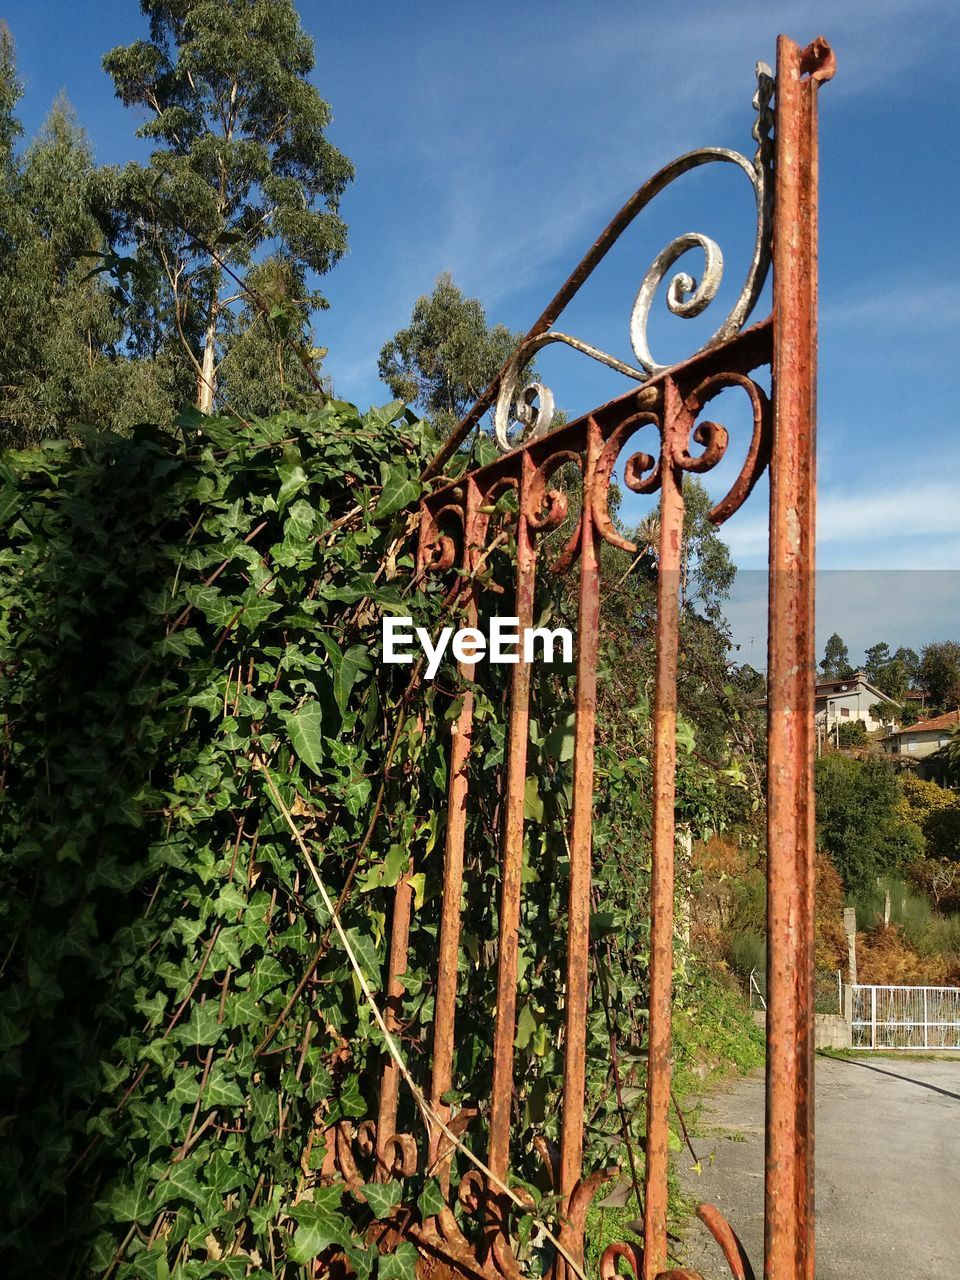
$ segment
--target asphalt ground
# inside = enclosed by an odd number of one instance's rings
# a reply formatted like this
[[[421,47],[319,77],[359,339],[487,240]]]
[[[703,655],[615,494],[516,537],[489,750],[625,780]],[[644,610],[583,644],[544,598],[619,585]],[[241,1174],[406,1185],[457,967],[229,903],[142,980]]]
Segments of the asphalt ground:
[[[960,1058],[923,1059],[868,1056],[854,1060],[818,1056],[816,1062],[816,1280],[956,1280],[960,1275]],[[703,1172],[695,1173],[689,1151],[675,1157],[683,1190],[698,1201],[717,1204],[739,1235],[759,1277],[763,1270],[763,1141],[764,1079],[760,1070],[702,1101],[695,1147]],[[707,1230],[696,1220],[684,1234],[683,1264],[701,1271],[706,1280],[731,1280],[725,1263]]]

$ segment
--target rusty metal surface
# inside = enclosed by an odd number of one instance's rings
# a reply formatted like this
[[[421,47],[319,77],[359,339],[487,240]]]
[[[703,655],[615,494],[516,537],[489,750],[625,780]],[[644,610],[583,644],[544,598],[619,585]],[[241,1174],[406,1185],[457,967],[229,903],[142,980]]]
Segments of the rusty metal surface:
[[[401,1002],[404,992],[403,977],[407,967],[408,946],[413,900],[413,890],[409,879],[412,869],[409,865],[395,889],[386,989],[385,1021],[390,1033],[395,1035],[399,1031]],[[378,1161],[375,1175],[378,1181],[387,1181],[391,1175],[389,1160],[390,1142],[395,1137],[399,1096],[400,1076],[396,1062],[389,1057],[382,1073],[377,1127]]]
[[[490,1110],[488,1167],[503,1182],[509,1175],[509,1160],[518,966],[518,935],[520,911],[527,748],[529,733],[530,666],[520,661],[513,668],[506,756],[506,772],[499,925],[497,989]],[[521,631],[533,625],[535,563],[534,534],[525,511],[529,503],[533,464],[527,458],[522,473],[516,533],[516,592],[515,611]],[[506,1236],[507,1207],[491,1186],[488,1190],[488,1248],[503,1250]]]
[[[721,1212],[714,1205],[702,1204],[698,1207],[697,1215],[710,1231],[719,1245],[729,1266],[733,1280],[755,1280],[755,1273],[739,1237]]]
[[[765,1277],[769,1280],[813,1280],[813,925],[814,793],[813,693],[815,681],[814,632],[816,274],[816,94],[820,80],[832,73],[832,53],[822,39],[803,51],[783,35],[778,41],[775,189],[773,402],[774,421],[770,508],[770,583],[768,689],[768,969],[765,1215]]]
[[[682,489],[683,477],[677,455],[687,447],[689,419],[684,415],[675,382],[668,380],[665,384],[658,568],[656,670],[654,709],[653,821],[650,919],[650,955],[647,1042],[648,1047],[646,1153],[644,1184],[644,1280],[653,1280],[667,1263],[668,1138],[671,1074],[671,1012],[672,1000],[676,747],[676,689],[679,636],[679,587],[684,509]]]
[[[744,285],[729,312],[696,354],[718,346],[740,331],[755,307],[766,278],[770,258],[769,185],[769,101],[773,83],[767,66],[757,63],[758,90],[753,102],[758,114],[753,134],[758,144],[753,161],[730,149],[711,147],[688,153],[670,163],[635,193],[607,227],[545,312],[526,335],[463,423],[468,423],[488,396],[495,399],[494,438],[504,453],[515,445],[508,437],[510,410],[516,398],[521,374],[539,349],[551,343],[562,343],[640,382],[669,370],[669,366],[658,363],[650,351],[647,330],[652,304],[675,261],[695,247],[704,254],[704,268],[699,283],[685,271],[673,275],[666,292],[666,305],[671,313],[686,319],[699,315],[716,299],[723,277],[723,253],[714,239],[695,231],[676,236],[654,259],[640,284],[630,318],[630,339],[638,367],[632,366],[573,336],[551,329],[554,322],[625,229],[660,192],[685,173],[709,163],[733,164],[745,173],[753,188],[757,212],[754,248]],[[549,395],[550,413],[539,414],[532,425],[537,435],[549,429],[553,395]],[[520,422],[529,420],[520,413]]]
[[[539,536],[567,518],[569,498],[552,479],[559,469],[580,475],[580,518],[550,570],[564,573],[579,563],[573,779],[567,910],[563,1051],[564,1084],[559,1147],[538,1136],[534,1143],[559,1206],[554,1223],[564,1254],[550,1261],[545,1280],[570,1280],[583,1269],[586,1211],[598,1188],[618,1171],[583,1168],[595,722],[601,598],[598,559],[603,542],[635,552],[610,512],[609,486],[621,465],[624,486],[656,503],[659,525],[654,721],[650,968],[643,1241],[612,1243],[600,1262],[602,1280],[629,1268],[637,1280],[701,1280],[691,1269],[669,1268],[667,1225],[674,904],[677,660],[685,475],[710,472],[734,449],[743,460],[732,484],[708,515],[718,526],[736,514],[766,469],[770,472],[769,796],[767,1094],[764,1280],[813,1280],[812,946],[813,878],[812,714],[816,255],[816,91],[833,74],[833,54],[822,39],[803,50],[782,36],[778,44],[775,117],[771,113],[772,78],[758,65],[754,161],[716,147],[690,153],[669,165],[631,196],[539,318],[518,351],[464,421],[474,424],[500,393],[499,429],[509,450],[492,463],[427,494],[421,502],[418,571],[452,577],[451,600],[465,625],[476,626],[478,606],[473,579],[487,557],[494,503],[504,489],[515,489],[519,501],[511,530],[516,550],[514,611],[522,628],[532,626]],[[734,308],[703,349],[666,370],[655,364],[645,340],[646,315],[673,265],[689,247],[703,250],[707,269],[699,285],[681,271],[667,285],[667,306],[677,315],[696,314],[713,300],[719,280],[720,254],[713,242],[694,233],[674,239],[655,259],[634,304],[633,343],[639,366],[628,366],[550,327],[633,217],[680,172],[717,160],[747,171],[757,199],[757,241],[747,280]],[[511,677],[499,859],[500,888],[492,1078],[489,1099],[454,1116],[443,1098],[455,1081],[461,909],[474,709],[474,662],[460,662],[460,709],[451,727],[442,900],[435,993],[430,1102],[458,1140],[472,1122],[487,1128],[488,1172],[510,1186],[518,969],[531,668],[519,661]],[[423,1222],[414,1208],[402,1206],[379,1247],[401,1237],[417,1241],[422,1280],[520,1280],[508,1195],[475,1167],[454,1180],[451,1140],[434,1129],[423,1161],[412,1136],[396,1132],[398,1078],[385,1068],[376,1123],[335,1125],[325,1171],[337,1171],[360,1199],[371,1159],[375,1178],[436,1174],[447,1203]],[[551,393],[539,384],[522,395],[519,416],[529,430],[519,448],[510,447],[504,409],[530,354],[549,341],[561,341],[636,378],[641,386],[550,432]],[[407,877],[396,889],[387,980],[388,1026],[397,1027],[411,910]],[[754,1272],[734,1230],[715,1206],[699,1210],[735,1280],[754,1280]],[[747,397],[752,425],[742,440],[706,416],[712,401],[730,388]],[[771,253],[775,280],[770,318],[740,332],[756,300]],[[769,399],[753,375],[766,365],[773,370]],[[530,1194],[515,1188],[524,1209]]]
[[[587,1015],[592,829],[600,595],[597,539],[590,502],[583,503],[579,536],[580,571],[577,663],[576,674],[572,820],[569,842],[569,883],[566,927],[567,941],[565,1009],[563,1100],[559,1172],[562,1214],[569,1219],[561,1232],[561,1241],[579,1262],[583,1256],[582,1228],[573,1216],[574,1198],[581,1181],[586,1069],[586,1023]],[[600,432],[591,418],[587,426],[584,472],[584,493],[592,493],[601,446]]]
[[[449,1106],[442,1100],[452,1083],[464,854],[468,793],[467,769],[471,747],[474,709],[474,696],[469,683],[465,683],[459,715],[451,724],[451,744],[448,768],[447,812],[444,854],[444,867],[434,1020],[433,1061],[430,1094],[431,1105],[445,1121],[449,1120]],[[479,490],[472,480],[465,482],[462,518],[464,562],[472,567],[482,540]],[[440,1134],[436,1131],[431,1138],[429,1157],[445,1192],[449,1190],[449,1152],[440,1159]],[[464,624],[469,627],[477,626],[477,606],[471,581],[467,577],[460,599]],[[464,661],[458,664],[460,677],[465,682],[473,682],[476,662]],[[421,532],[421,560],[424,555],[425,537]]]

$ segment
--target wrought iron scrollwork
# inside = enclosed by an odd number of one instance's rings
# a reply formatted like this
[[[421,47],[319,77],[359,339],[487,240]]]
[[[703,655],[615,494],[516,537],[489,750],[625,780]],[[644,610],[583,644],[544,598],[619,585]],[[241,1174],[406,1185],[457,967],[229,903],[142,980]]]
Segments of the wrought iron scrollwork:
[[[520,434],[526,443],[550,430],[554,406],[552,393],[542,382],[518,390],[523,371],[538,351],[551,343],[562,343],[642,383],[667,369],[652,356],[646,331],[654,299],[674,264],[689,251],[698,248],[704,253],[704,270],[699,281],[684,270],[673,275],[666,289],[666,305],[671,313],[685,319],[700,315],[716,298],[723,276],[723,254],[717,242],[700,232],[688,232],[676,237],[658,254],[646,272],[635,299],[630,320],[630,338],[637,365],[631,365],[578,338],[551,328],[522,342],[501,376],[494,414],[494,439],[502,452],[510,452],[520,441],[509,437],[511,409],[524,430]],[[773,76],[765,63],[756,64],[757,89],[752,102],[757,115],[751,133],[758,145],[752,161],[740,152],[713,146],[692,151],[671,162],[639,189],[621,209],[597,241],[604,246],[601,254],[591,251],[570,278],[573,283],[564,304],[578,291],[601,257],[649,202],[681,175],[709,163],[732,164],[741,169],[752,183],[757,211],[754,248],[744,284],[729,313],[695,355],[712,348],[738,334],[753,311],[766,279],[770,260],[771,168],[771,143]]]

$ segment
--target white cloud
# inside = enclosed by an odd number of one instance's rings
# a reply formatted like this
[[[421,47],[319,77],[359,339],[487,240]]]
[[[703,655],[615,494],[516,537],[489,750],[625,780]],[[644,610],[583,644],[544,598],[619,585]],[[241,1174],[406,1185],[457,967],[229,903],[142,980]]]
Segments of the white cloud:
[[[903,282],[881,290],[871,291],[864,295],[833,299],[820,308],[820,326],[841,326],[880,327],[897,331],[904,335],[916,333],[917,329],[955,329],[960,320],[960,282],[937,279]]]
[[[861,479],[854,476],[822,489],[817,498],[817,562],[833,568],[869,569],[880,568],[915,569],[960,567],[960,469],[956,460],[946,466],[949,473],[933,481],[893,475]],[[766,562],[768,539],[766,510],[762,503],[753,509],[746,507],[723,527],[722,534],[738,563],[750,568]]]

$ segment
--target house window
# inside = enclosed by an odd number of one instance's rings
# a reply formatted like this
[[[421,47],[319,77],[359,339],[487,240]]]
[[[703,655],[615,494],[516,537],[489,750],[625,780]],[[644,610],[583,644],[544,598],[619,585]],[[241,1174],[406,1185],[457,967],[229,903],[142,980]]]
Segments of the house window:
[[[908,752],[915,752],[917,748],[917,744],[916,741],[911,741],[906,744]]]
[[[840,716],[843,717],[849,718],[850,714],[849,708],[843,707],[840,710]]]

